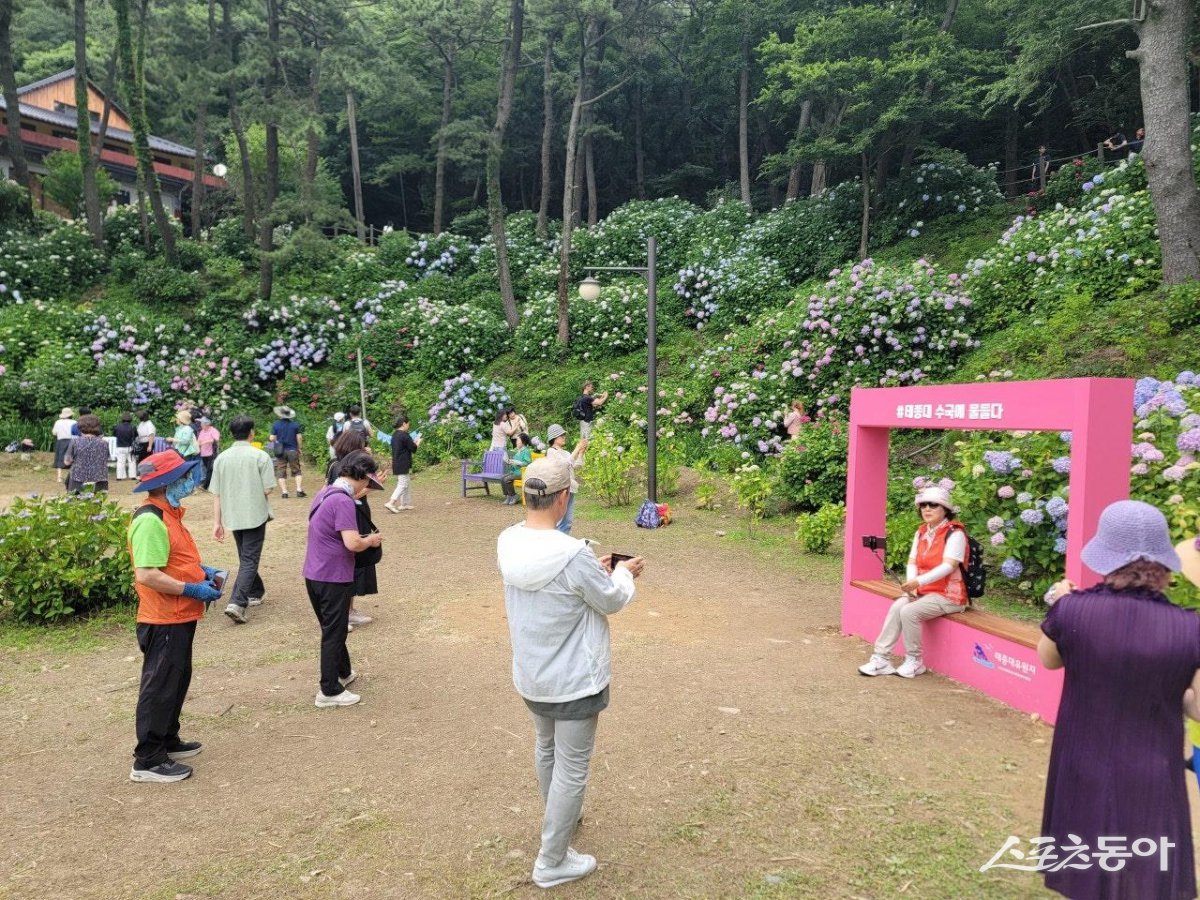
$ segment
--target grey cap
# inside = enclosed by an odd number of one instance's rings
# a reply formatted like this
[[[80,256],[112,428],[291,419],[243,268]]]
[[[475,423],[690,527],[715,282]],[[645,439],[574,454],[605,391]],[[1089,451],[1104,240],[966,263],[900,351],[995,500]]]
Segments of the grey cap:
[[[1081,553],[1081,560],[1098,574],[1107,575],[1135,561],[1143,560],[1158,563],[1173,572],[1180,572],[1181,560],[1173,545],[1165,515],[1155,507],[1142,501],[1124,500],[1112,503],[1101,514],[1096,535],[1086,544]]]
[[[557,493],[571,488],[571,466],[559,455],[551,457],[544,457],[533,461],[525,470],[523,478],[523,491],[527,494],[543,496]]]

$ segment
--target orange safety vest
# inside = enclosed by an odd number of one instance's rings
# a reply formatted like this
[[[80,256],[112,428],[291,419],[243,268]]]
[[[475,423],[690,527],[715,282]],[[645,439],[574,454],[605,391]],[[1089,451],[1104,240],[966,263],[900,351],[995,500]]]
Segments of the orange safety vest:
[[[182,521],[185,510],[172,508],[165,498],[148,497],[145,503],[158,507],[163,513],[162,520],[167,529],[170,549],[167,565],[160,568],[164,573],[176,579],[186,582],[203,581],[204,574],[198,549],[192,536]],[[134,583],[139,600],[137,623],[164,625],[186,623],[202,618],[205,608],[203,602],[188,597],[164,594],[145,585]],[[132,546],[128,548],[132,562]]]
[[[941,522],[935,529],[932,541],[927,541],[928,526],[922,523],[917,533],[917,553],[916,564],[918,576],[930,571],[943,563],[948,536],[957,528],[965,533],[965,527],[956,520],[950,520],[947,527],[943,527]],[[950,574],[941,579],[919,587],[917,591],[918,596],[928,594],[939,594],[952,603],[965,606],[969,602],[966,587],[960,567],[955,565]],[[964,556],[969,557],[969,545]],[[967,565],[968,559],[964,557],[963,565]]]

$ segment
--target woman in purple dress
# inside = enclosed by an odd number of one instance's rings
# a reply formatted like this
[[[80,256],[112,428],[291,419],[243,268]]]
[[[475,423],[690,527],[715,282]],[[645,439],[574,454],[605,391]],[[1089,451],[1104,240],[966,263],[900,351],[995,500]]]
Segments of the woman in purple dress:
[[[1164,515],[1151,505],[1129,500],[1111,504],[1101,515],[1097,534],[1083,549],[1082,560],[1105,579],[1093,588],[1077,592],[1069,582],[1060,582],[1047,600],[1056,600],[1043,623],[1038,653],[1047,669],[1065,667],[1064,687],[1053,742],[1045,796],[1042,835],[1051,839],[1056,858],[1042,857],[1046,886],[1068,897],[1111,900],[1190,900],[1196,896],[1191,827],[1185,783],[1183,714],[1199,714],[1192,687],[1200,688],[1200,615],[1172,605],[1162,593],[1180,565]],[[1073,855],[1071,848],[1083,845],[1087,856]]]

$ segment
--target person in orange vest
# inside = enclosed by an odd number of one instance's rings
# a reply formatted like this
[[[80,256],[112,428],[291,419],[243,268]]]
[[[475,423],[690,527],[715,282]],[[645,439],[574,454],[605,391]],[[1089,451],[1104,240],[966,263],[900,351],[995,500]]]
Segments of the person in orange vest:
[[[136,633],[143,661],[136,715],[136,743],[130,781],[146,783],[170,783],[190,778],[193,768],[178,761],[201,753],[202,744],[180,738],[180,714],[191,680],[193,643],[197,621],[221,594],[220,571],[202,563],[195,541],[183,522],[182,500],[200,487],[204,473],[200,458],[185,459],[174,449],[150,455],[137,466],[139,482],[133,492],[147,492],[146,502],[134,512],[128,531],[128,547],[134,570],[138,604]]]
[[[922,660],[922,623],[927,620],[962,611],[968,604],[967,586],[961,568],[967,564],[969,549],[964,525],[953,518],[957,511],[947,490],[933,485],[920,491],[915,500],[922,522],[914,537],[907,565],[906,580],[901,587],[904,592],[889,609],[870,660],[858,669],[861,674],[871,676],[895,674],[908,679],[928,671]],[[890,657],[902,636],[907,658],[898,668],[892,665]]]

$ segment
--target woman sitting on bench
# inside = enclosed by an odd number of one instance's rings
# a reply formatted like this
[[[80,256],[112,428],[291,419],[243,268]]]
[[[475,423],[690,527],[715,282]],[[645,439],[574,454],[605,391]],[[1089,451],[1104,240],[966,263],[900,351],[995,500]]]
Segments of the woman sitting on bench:
[[[922,623],[927,620],[962,611],[968,603],[967,587],[959,566],[967,561],[968,548],[964,526],[951,517],[957,512],[946,489],[928,486],[918,494],[915,501],[923,523],[916,532],[908,560],[904,592],[889,609],[871,659],[858,669],[861,674],[869,676],[896,674],[906,678],[913,678],[927,671],[922,659]],[[898,669],[888,659],[902,636],[907,657]]]

